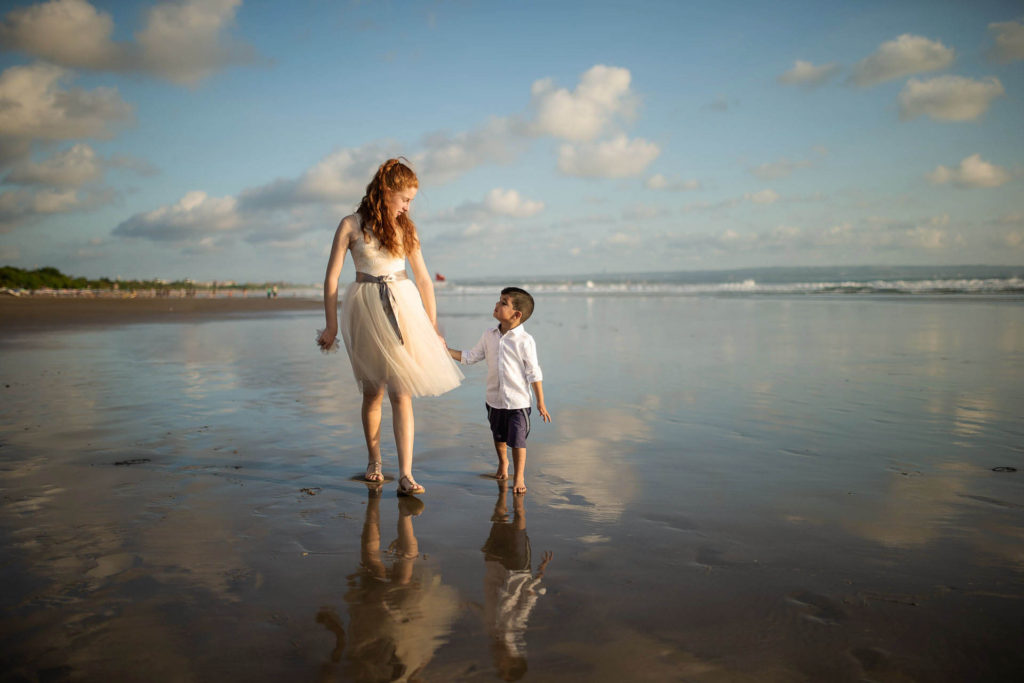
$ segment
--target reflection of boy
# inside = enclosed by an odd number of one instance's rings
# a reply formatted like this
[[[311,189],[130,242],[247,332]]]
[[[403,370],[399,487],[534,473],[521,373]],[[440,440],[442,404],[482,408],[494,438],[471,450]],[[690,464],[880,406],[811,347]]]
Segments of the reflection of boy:
[[[525,493],[526,440],[530,431],[531,387],[536,398],[538,412],[546,423],[552,420],[545,406],[542,382],[542,373],[537,357],[535,340],[522,326],[534,310],[533,296],[516,286],[503,289],[492,315],[499,323],[498,327],[486,330],[476,345],[466,352],[448,349],[452,358],[464,364],[473,364],[483,360],[487,361],[488,371],[485,397],[488,416],[498,459],[498,467],[494,477],[500,480],[508,479],[507,447],[512,447],[514,468],[514,493]]]
[[[525,633],[527,622],[539,596],[546,592],[540,583],[552,555],[550,551],[546,552],[535,576],[531,574],[531,551],[526,529],[523,497],[514,496],[514,520],[509,524],[506,506],[506,488],[502,485],[492,518],[491,532],[482,549],[485,554],[485,602],[484,615],[491,638],[491,645],[496,667],[504,680],[517,680],[525,674],[527,667],[525,652]]]

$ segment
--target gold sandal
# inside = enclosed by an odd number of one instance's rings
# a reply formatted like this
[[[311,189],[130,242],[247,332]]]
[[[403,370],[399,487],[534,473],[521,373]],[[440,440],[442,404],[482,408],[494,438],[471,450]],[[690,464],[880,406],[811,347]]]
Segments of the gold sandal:
[[[369,462],[364,477],[367,482],[376,483],[381,483],[384,479],[381,468],[382,465],[381,461]]]
[[[421,494],[425,492],[425,488],[418,484],[409,475],[404,475],[399,479],[398,495],[410,495]],[[408,486],[404,485],[408,482]]]

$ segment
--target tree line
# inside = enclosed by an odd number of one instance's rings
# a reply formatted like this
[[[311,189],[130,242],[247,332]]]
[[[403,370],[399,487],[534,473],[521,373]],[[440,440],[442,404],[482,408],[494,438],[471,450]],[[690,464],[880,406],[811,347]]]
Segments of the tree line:
[[[54,267],[46,267],[30,270],[9,266],[0,267],[0,288],[32,290],[48,289],[95,290],[118,290],[122,291],[143,290],[205,290],[211,287],[184,280],[169,282],[153,280],[113,280],[109,278],[91,279],[66,275]],[[280,283],[242,284],[221,285],[215,283],[211,288],[220,289],[257,289]]]

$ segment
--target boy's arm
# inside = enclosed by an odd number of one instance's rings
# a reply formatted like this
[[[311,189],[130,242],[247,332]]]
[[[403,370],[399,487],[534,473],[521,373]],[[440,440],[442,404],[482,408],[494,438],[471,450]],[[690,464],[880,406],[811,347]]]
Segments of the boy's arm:
[[[543,393],[542,381],[540,380],[531,383],[532,388],[536,399],[538,411],[544,422],[551,422],[551,417],[546,408]]]
[[[539,413],[545,422],[551,422],[551,417],[546,408],[542,384],[543,374],[538,361],[535,341],[532,337],[528,337],[521,349],[521,359],[526,380],[532,388],[535,396]]]
[[[467,365],[476,363],[484,359],[486,354],[485,347],[486,332],[485,332],[474,347],[464,352],[448,348],[452,358],[461,363]]]

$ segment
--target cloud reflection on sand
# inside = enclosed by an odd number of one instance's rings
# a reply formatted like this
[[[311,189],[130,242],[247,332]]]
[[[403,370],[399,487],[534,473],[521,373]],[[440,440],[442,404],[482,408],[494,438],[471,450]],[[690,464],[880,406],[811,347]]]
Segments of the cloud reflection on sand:
[[[557,433],[552,445],[529,451],[527,471],[529,477],[533,466],[543,473],[530,494],[554,509],[575,510],[598,522],[609,524],[617,522],[628,505],[641,490],[634,456],[635,444],[644,442],[649,436],[651,427],[638,413],[609,408],[589,409],[581,407],[557,412],[554,423]]]
[[[953,431],[957,436],[968,437],[975,436],[983,432],[987,425],[994,421],[998,412],[995,398],[991,395],[981,394],[963,395],[956,403],[954,417],[955,421]]]
[[[879,495],[871,499],[872,505],[863,505],[852,511],[842,525],[857,535],[890,547],[907,548],[921,547],[948,533],[948,520],[957,514],[956,508],[963,494],[970,489],[970,480],[976,469],[965,464],[949,463],[926,473],[915,471],[898,471],[890,472]]]

